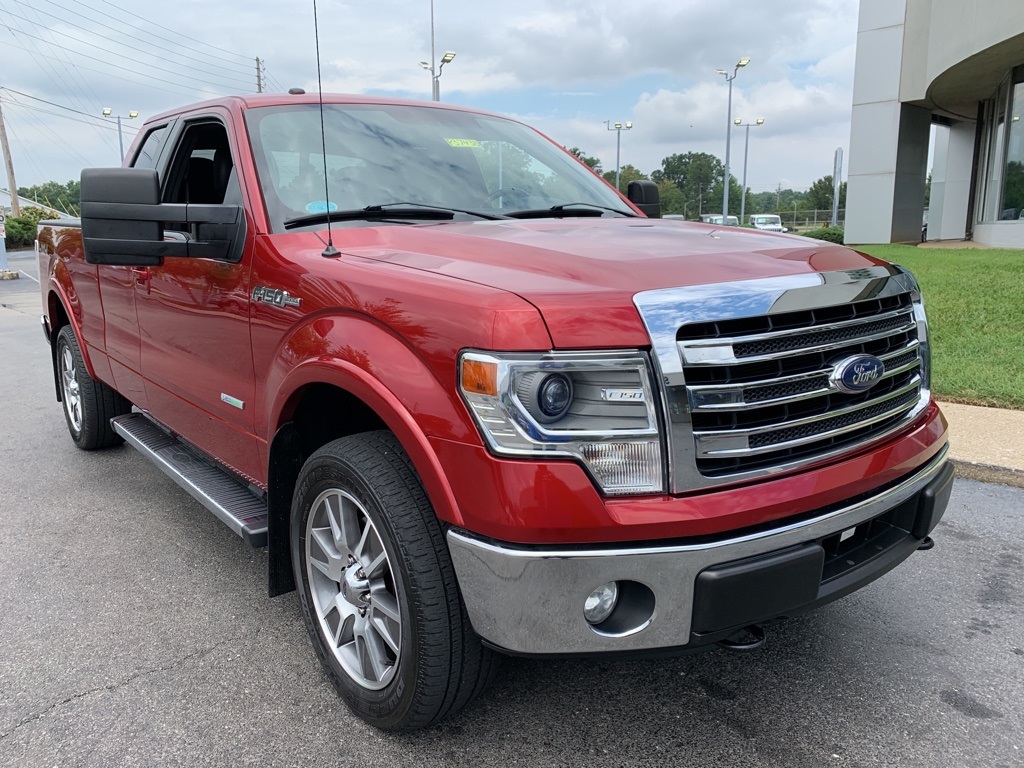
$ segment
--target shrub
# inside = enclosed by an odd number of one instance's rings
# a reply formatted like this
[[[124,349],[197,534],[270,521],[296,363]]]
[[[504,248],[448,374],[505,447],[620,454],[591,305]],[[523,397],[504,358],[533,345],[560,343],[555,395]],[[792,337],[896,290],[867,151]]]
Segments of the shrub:
[[[838,244],[844,244],[844,229],[841,227],[822,227],[824,228],[814,229],[801,233],[806,237],[822,240]]]
[[[38,221],[56,217],[53,211],[37,207],[29,206],[23,208],[19,217],[11,217],[6,220],[6,247],[10,249],[31,247],[36,239]]]

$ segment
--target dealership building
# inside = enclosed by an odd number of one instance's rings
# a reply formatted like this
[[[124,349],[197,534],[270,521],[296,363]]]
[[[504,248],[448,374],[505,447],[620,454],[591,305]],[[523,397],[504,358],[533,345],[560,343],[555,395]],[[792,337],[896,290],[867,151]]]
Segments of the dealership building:
[[[932,171],[928,228],[928,240],[970,239],[992,246],[1024,247],[1024,0],[861,0],[858,32],[848,176],[846,243],[914,242],[921,238],[927,172]],[[934,133],[932,167],[928,169],[930,136]]]

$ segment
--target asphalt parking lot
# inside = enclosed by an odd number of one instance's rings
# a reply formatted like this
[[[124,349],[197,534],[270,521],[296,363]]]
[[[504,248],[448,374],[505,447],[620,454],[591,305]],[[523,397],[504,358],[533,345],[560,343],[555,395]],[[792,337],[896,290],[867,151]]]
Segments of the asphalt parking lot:
[[[14,255],[10,265],[27,273],[21,280],[0,284],[0,650],[0,764],[14,766],[91,765],[589,766],[675,765],[740,766],[1019,766],[1024,757],[1024,490],[960,480],[931,552],[921,552],[871,586],[815,613],[769,627],[767,648],[747,655],[719,651],[667,660],[615,661],[507,660],[495,685],[470,710],[430,731],[408,736],[383,735],[350,716],[322,675],[307,638],[295,594],[266,598],[266,552],[251,549],[128,446],[90,455],[74,448],[68,437],[49,371],[49,357],[31,301],[33,266],[28,256]]]

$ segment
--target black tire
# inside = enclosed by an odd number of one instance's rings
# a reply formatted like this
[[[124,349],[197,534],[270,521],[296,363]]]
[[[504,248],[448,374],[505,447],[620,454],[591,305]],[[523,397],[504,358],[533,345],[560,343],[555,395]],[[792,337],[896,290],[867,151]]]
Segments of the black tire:
[[[338,439],[317,450],[303,465],[294,494],[290,534],[293,564],[304,616],[314,647],[335,689],[356,715],[373,726],[390,731],[411,731],[426,727],[460,710],[488,685],[497,668],[496,655],[483,646],[471,627],[462,602],[444,534],[409,458],[392,433],[381,430]],[[371,573],[364,569],[366,562],[382,560],[372,544],[376,537],[386,554],[386,562]],[[329,518],[359,531],[359,550],[345,546],[354,536],[331,523]],[[401,626],[386,617],[391,599],[396,600]],[[330,562],[343,569],[337,582],[323,567]],[[352,596],[366,586],[365,604],[356,603]],[[362,646],[358,640],[358,616],[364,617]],[[397,649],[383,641],[386,635],[400,638]],[[378,666],[369,663],[376,652]]]
[[[83,450],[95,450],[120,445],[124,440],[111,428],[110,419],[131,412],[131,403],[109,386],[92,378],[87,371],[78,341],[71,326],[65,324],[58,333],[56,340],[56,360],[58,380],[61,391],[65,418],[71,438],[77,447]]]

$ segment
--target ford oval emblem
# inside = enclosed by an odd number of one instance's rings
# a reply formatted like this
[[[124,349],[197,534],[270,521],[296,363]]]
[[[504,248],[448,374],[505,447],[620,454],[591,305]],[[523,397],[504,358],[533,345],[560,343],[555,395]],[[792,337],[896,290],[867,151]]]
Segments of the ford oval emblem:
[[[841,360],[835,364],[830,377],[830,384],[840,391],[851,394],[856,394],[866,391],[876,384],[881,378],[885,369],[884,363],[878,358],[870,355],[858,355]]]

